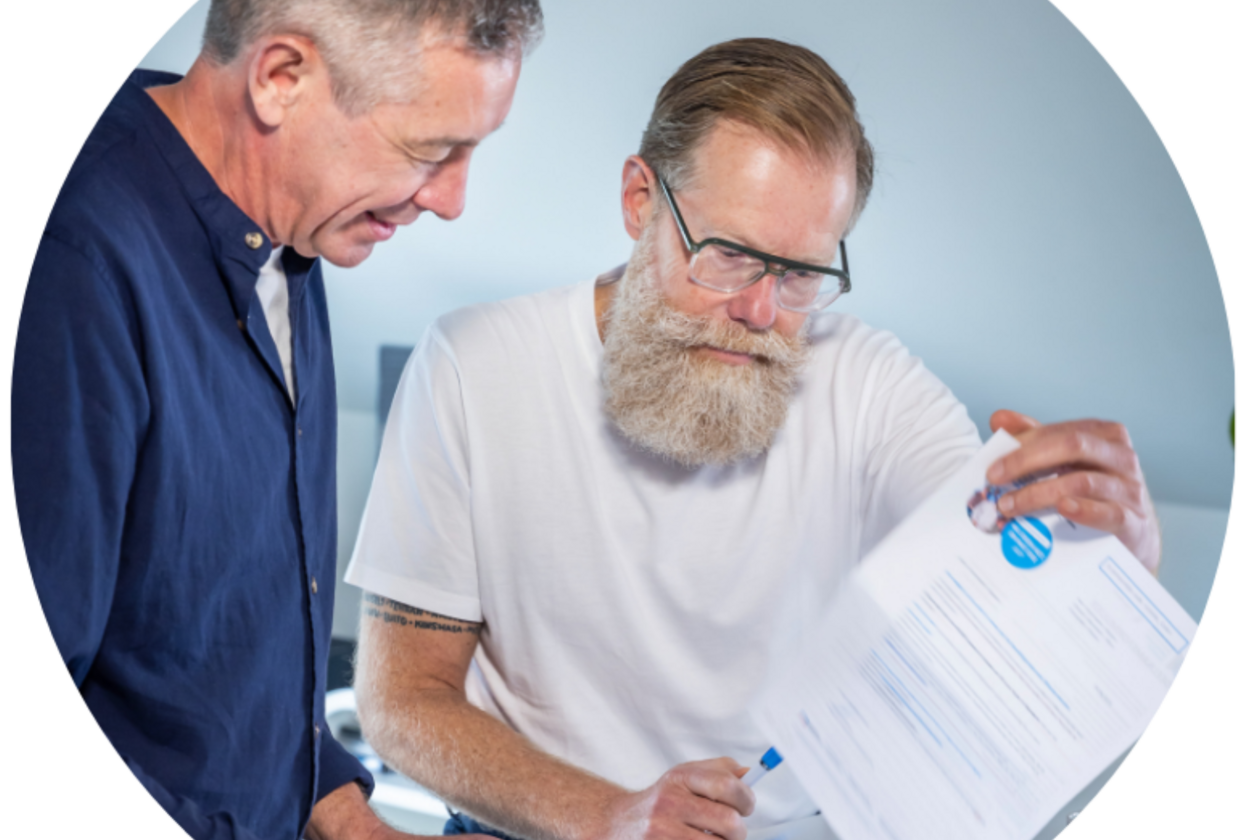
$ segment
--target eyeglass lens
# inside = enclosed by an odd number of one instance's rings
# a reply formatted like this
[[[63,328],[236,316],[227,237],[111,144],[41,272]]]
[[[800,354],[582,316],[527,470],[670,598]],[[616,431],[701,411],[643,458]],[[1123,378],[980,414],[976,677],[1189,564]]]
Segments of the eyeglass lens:
[[[708,244],[694,255],[690,266],[692,278],[701,285],[719,291],[728,293],[740,291],[761,277],[766,272],[766,264],[756,257],[715,244]],[[778,297],[780,306],[791,309],[804,310],[824,308],[840,295],[843,283],[839,277],[818,272],[799,270],[787,270],[778,279]]]

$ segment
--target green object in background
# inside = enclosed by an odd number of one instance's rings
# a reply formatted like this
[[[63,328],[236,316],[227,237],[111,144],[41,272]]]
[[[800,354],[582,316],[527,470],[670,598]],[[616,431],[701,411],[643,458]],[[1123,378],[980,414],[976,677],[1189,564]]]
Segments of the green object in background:
[[[1235,408],[1231,413],[1229,428],[1229,432],[1231,444],[1235,449]]]

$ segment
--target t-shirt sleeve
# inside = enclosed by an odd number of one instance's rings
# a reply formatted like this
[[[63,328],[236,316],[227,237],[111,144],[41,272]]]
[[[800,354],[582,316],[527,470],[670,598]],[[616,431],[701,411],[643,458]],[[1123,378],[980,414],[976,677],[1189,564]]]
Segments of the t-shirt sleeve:
[[[468,443],[458,365],[436,323],[409,359],[396,391],[383,437],[381,451],[354,552],[345,580],[367,591],[413,606],[469,622],[482,620],[472,525]]]
[[[860,428],[865,442],[864,475],[862,499],[862,554],[867,552],[961,466],[981,445],[980,436],[965,407],[925,365],[889,333],[879,333],[870,340],[878,343],[870,365],[868,399],[864,401]]]

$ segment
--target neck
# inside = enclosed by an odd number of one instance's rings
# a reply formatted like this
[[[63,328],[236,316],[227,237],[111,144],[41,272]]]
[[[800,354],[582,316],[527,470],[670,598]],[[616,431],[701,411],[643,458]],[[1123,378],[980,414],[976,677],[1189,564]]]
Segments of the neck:
[[[245,93],[245,76],[232,66],[216,67],[200,56],[183,79],[173,84],[149,89],[148,93],[169,119],[218,186],[240,209],[256,222],[275,245],[279,243],[272,223],[269,190],[264,188],[266,169],[261,151],[262,137],[248,108]]]

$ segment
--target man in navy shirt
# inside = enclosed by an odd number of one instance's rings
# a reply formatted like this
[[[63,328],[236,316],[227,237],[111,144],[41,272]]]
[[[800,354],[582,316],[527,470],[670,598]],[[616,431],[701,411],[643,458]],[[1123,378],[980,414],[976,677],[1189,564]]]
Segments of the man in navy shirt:
[[[326,731],[323,698],[335,579],[335,386],[320,258],[349,267],[426,210],[450,220],[462,213],[468,162],[474,146],[500,125],[511,104],[523,52],[540,33],[539,0],[393,0],[364,4],[340,0],[213,0],[201,55],[185,77],[139,72],[119,92],[88,139],[62,190],[40,245],[21,317],[13,378],[13,463],[19,513],[31,569],[52,633],[82,696],[119,753],[156,799],[196,840],[383,837],[389,831],[367,807],[370,776]]]

